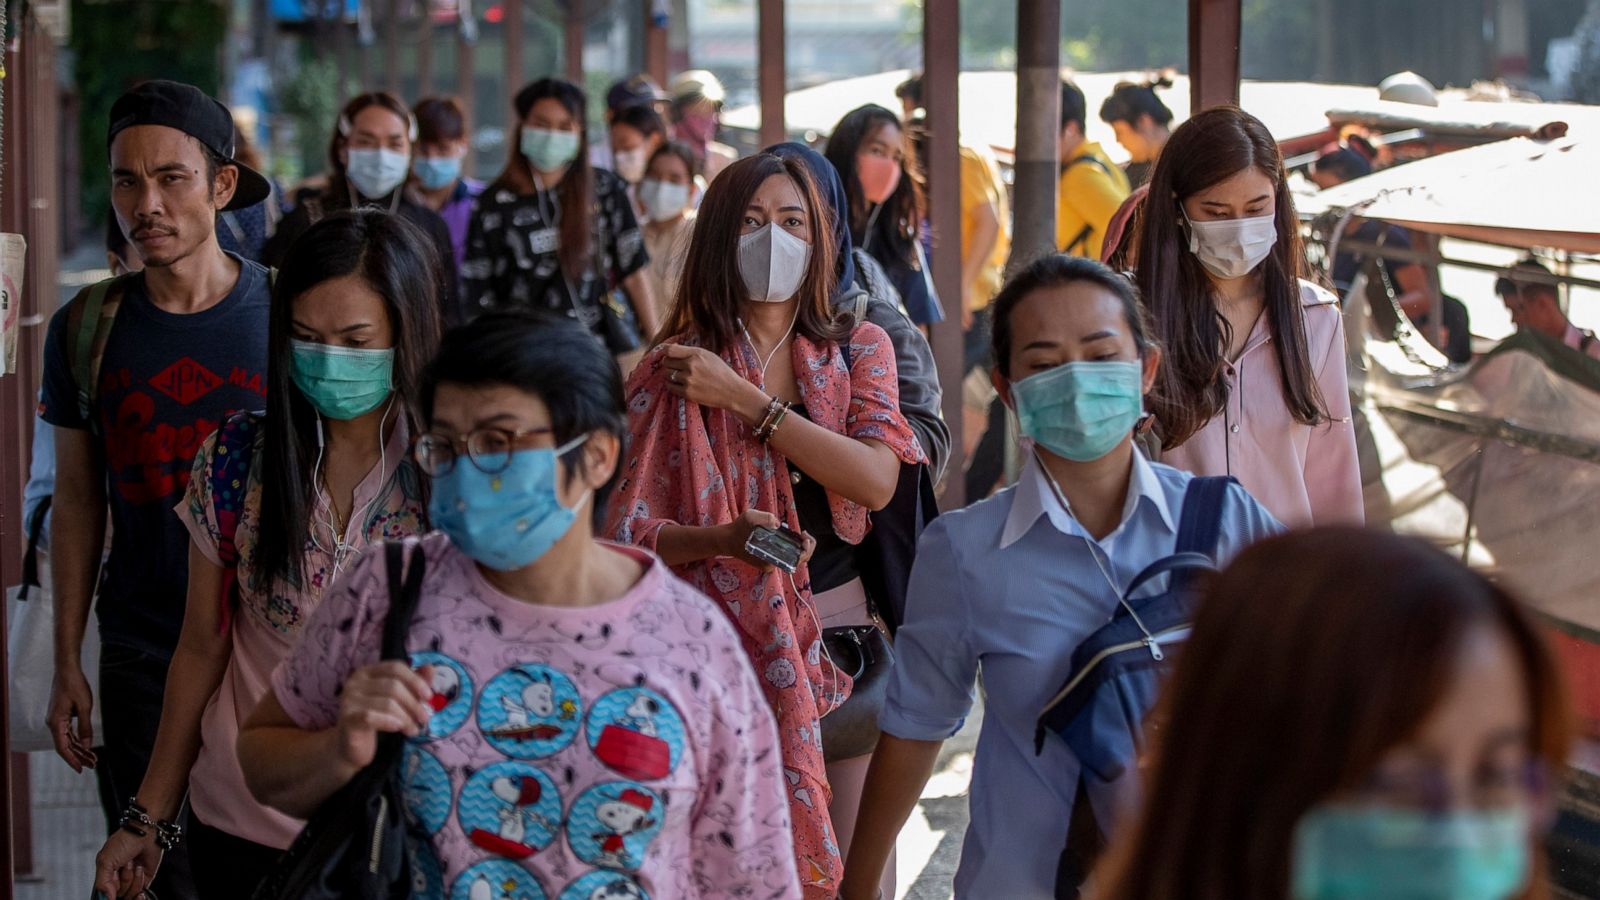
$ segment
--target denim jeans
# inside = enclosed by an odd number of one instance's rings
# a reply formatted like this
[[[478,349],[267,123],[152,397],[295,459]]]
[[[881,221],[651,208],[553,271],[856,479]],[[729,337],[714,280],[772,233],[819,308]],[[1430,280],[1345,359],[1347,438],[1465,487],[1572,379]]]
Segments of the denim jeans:
[[[98,706],[100,710],[103,734],[99,737],[98,770],[102,807],[107,812],[108,832],[114,830],[127,802],[135,796],[148,766],[161,716],[168,662],[141,651],[111,643],[101,644]],[[198,900],[191,875],[186,844],[181,844],[165,855],[150,889],[161,900]],[[179,826],[186,825],[186,811],[179,814]]]

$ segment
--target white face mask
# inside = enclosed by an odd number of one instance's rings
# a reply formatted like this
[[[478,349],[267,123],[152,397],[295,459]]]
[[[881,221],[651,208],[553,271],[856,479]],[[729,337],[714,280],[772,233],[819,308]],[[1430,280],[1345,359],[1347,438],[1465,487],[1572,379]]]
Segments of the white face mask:
[[[645,179],[640,183],[639,198],[650,221],[659,222],[669,220],[680,214],[688,205],[690,197],[690,187],[686,184],[675,184],[654,179]]]
[[[738,250],[739,271],[751,300],[758,302],[784,302],[793,297],[798,290],[805,274],[811,249],[808,243],[774,224],[770,223],[740,238]]]
[[[637,183],[643,178],[648,160],[645,149],[641,147],[633,150],[614,152],[615,173],[630,184]]]
[[[348,178],[362,196],[369,199],[385,198],[404,181],[410,169],[410,157],[406,154],[382,148],[376,149],[353,149],[348,151],[346,173]]]
[[[1277,241],[1275,214],[1249,218],[1195,222],[1187,218],[1186,212],[1184,216],[1189,228],[1189,249],[1209,272],[1220,279],[1238,278],[1250,273],[1270,254]]]

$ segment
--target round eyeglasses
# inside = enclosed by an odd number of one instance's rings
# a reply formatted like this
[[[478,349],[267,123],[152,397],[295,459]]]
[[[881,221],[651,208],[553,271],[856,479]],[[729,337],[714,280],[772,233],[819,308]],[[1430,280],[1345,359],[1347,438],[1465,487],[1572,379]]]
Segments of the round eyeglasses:
[[[516,431],[494,428],[482,428],[472,431],[463,438],[432,432],[420,436],[415,443],[412,455],[423,472],[431,477],[441,477],[453,470],[462,450],[473,465],[485,474],[497,474],[506,470],[510,465],[513,452],[534,446],[540,437],[553,434],[553,428],[543,427]]]

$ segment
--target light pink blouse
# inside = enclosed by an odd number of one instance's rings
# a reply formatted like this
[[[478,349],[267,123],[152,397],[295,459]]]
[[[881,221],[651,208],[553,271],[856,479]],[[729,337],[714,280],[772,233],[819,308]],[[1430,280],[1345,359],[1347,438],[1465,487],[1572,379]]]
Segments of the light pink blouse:
[[[1361,524],[1364,520],[1362,485],[1351,418],[1342,317],[1334,295],[1312,284],[1302,281],[1301,293],[1310,358],[1318,388],[1332,422],[1310,427],[1294,420],[1285,404],[1278,355],[1264,316],[1258,321],[1237,361],[1223,366],[1229,397],[1226,408],[1181,446],[1162,453],[1161,462],[1201,475],[1234,475],[1246,490],[1288,528],[1338,524]]]

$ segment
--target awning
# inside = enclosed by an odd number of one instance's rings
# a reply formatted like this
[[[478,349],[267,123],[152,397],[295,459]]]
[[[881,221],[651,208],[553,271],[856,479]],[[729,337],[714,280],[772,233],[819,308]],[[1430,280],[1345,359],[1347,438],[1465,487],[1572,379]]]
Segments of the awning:
[[[1309,197],[1297,198],[1305,213],[1342,209],[1428,233],[1519,247],[1540,247],[1600,255],[1600,220],[1596,213],[1595,173],[1600,170],[1600,140],[1573,136],[1551,141],[1518,138],[1451,152],[1378,172]]]

